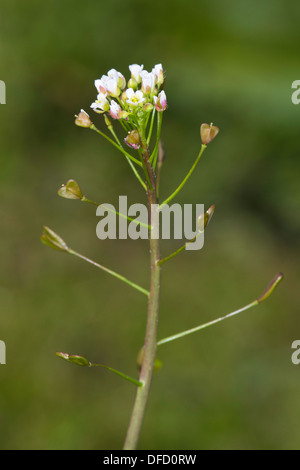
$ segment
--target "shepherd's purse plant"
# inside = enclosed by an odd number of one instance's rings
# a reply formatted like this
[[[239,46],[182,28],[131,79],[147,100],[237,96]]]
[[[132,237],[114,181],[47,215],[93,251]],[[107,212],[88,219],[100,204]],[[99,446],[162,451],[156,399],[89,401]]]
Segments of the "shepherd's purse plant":
[[[165,153],[161,138],[163,116],[167,108],[167,98],[164,90],[165,74],[161,64],[156,64],[150,73],[141,65],[134,64],[129,66],[131,75],[127,82],[121,73],[113,69],[94,82],[97,92],[97,99],[90,105],[93,111],[103,116],[107,132],[102,132],[92,121],[88,113],[82,110],[76,116],[75,125],[94,131],[111,143],[118,152],[126,159],[137,182],[143,188],[147,202],[149,220],[145,222],[138,218],[133,219],[126,214],[119,213],[110,207],[103,206],[87,198],[76,181],[71,179],[58,189],[59,196],[92,204],[126,219],[148,233],[150,253],[150,284],[148,290],[124,276],[94,261],[70,248],[66,242],[51,229],[45,225],[41,238],[42,242],[55,249],[80,258],[128,285],[144,296],[147,303],[147,314],[144,338],[141,338],[141,350],[137,353],[138,377],[131,377],[107,365],[94,363],[79,355],[62,352],[56,352],[57,356],[69,362],[85,367],[100,367],[105,368],[130,382],[136,387],[136,395],[123,449],[130,450],[137,448],[140,433],[150,390],[153,373],[161,365],[156,356],[157,350],[167,343],[194,333],[236,315],[257,305],[268,297],[283,277],[282,272],[275,276],[260,296],[245,306],[217,319],[158,340],[157,333],[159,314],[161,278],[161,266],[180,253],[204,233],[216,207],[212,205],[198,217],[198,228],[193,238],[188,240],[173,253],[161,256],[159,230],[159,215],[164,207],[172,201],[187,182],[193,173],[201,157],[211,142],[219,132],[218,127],[212,124],[203,123],[200,127],[199,151],[192,165],[175,190],[164,200],[160,200],[160,175],[165,157]],[[115,124],[119,125],[124,137],[119,138],[115,130]]]

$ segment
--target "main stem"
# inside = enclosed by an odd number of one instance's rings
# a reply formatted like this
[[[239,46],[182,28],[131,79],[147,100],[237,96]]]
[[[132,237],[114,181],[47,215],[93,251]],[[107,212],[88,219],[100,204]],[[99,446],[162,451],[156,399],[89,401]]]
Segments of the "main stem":
[[[159,267],[160,256],[159,239],[155,239],[150,236],[150,266],[151,270],[150,289],[148,304],[147,320],[144,347],[143,359],[139,379],[143,386],[138,387],[123,450],[132,450],[136,449],[143,420],[148,399],[152,378],[156,356],[157,330],[159,307],[160,285],[160,265]],[[141,134],[143,160],[148,173],[152,188],[148,188],[148,202],[150,218],[152,213],[151,209],[153,204],[157,204],[155,177],[149,158],[149,153],[145,137]],[[150,223],[156,223],[156,217],[155,220],[151,220]],[[153,226],[154,232],[156,227]]]

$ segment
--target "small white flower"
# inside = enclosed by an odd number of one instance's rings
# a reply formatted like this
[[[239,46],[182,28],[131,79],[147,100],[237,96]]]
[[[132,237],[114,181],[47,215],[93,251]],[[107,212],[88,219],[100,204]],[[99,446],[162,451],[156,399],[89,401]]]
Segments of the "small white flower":
[[[143,92],[139,90],[135,92],[134,91],[132,88],[128,88],[125,93],[126,93],[127,99],[126,101],[127,103],[132,105],[133,106],[138,106],[142,105],[145,101],[145,98]]]
[[[116,78],[109,77],[106,83],[106,91],[110,94],[115,97],[119,96],[120,92],[120,88],[118,86],[118,80],[114,79]]]
[[[131,73],[131,77],[134,78],[137,83],[137,84],[141,82],[141,73],[143,69],[143,65],[133,64],[129,66],[129,69]]]
[[[126,81],[124,76],[121,73],[114,69],[112,69],[108,71],[108,77],[114,80],[117,84],[120,89],[124,89],[126,85]]]
[[[146,94],[152,93],[154,91],[156,79],[154,73],[150,72],[150,73],[146,71],[142,71],[141,73],[142,85],[141,90]]]
[[[91,108],[96,112],[101,113],[105,112],[109,110],[109,103],[107,99],[107,95],[100,92],[97,97],[97,100],[91,104]]]
[[[100,93],[106,94],[106,85],[108,78],[108,77],[104,75],[100,79],[94,80],[96,81],[94,83],[96,88],[99,94]]]
[[[108,75],[104,75],[100,78],[102,79],[95,80],[95,85],[97,90],[102,93],[105,94],[107,93],[115,97],[119,96],[121,92],[120,88],[121,84],[123,87],[123,78],[125,82],[125,78],[122,76],[118,76],[119,72],[118,72],[113,69],[108,72],[110,74]]]

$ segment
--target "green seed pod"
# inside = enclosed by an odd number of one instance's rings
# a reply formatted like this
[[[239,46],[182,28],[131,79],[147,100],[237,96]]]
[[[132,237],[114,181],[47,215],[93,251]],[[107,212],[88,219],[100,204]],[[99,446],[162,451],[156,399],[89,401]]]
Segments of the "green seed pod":
[[[83,194],[81,190],[81,189],[76,181],[72,179],[69,179],[66,184],[61,186],[58,191],[58,195],[65,198],[70,199],[76,199],[80,200],[83,198]]]

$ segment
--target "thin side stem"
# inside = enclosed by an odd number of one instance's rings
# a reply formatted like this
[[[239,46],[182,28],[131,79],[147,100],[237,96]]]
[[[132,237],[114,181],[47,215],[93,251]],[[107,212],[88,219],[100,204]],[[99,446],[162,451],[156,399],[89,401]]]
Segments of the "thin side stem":
[[[89,367],[101,367],[106,369],[125,379],[138,386],[139,387],[143,386],[141,385],[143,384],[139,381],[117,370],[103,364],[95,364],[91,363],[90,362]]]
[[[157,119],[157,129],[156,142],[155,147],[150,158],[150,160],[153,164],[153,167],[155,170],[157,161],[158,154],[159,144],[161,132],[162,124],[163,113],[162,112],[158,112]]]
[[[105,134],[97,128],[96,127],[93,123],[90,127],[90,129],[95,131],[107,140],[115,147],[131,160],[139,166],[142,166],[141,162],[133,157],[121,147],[111,139]]]
[[[104,205],[91,200],[90,200],[84,196],[83,196],[81,200],[83,202],[87,202],[94,205],[103,207],[106,210],[117,215],[122,218],[126,219],[132,222],[142,226],[149,229],[150,231],[151,227],[150,225],[137,220],[130,217],[124,214],[120,213],[119,212],[109,208]]]
[[[139,173],[138,172],[135,167],[128,155],[125,152],[125,157],[127,160],[134,174],[144,189],[147,190],[147,188]],[[116,142],[123,151],[123,147],[114,130],[112,125],[109,125],[108,128],[111,133],[116,141]]]
[[[193,172],[199,160],[207,146],[203,144],[202,143],[201,149],[194,163],[184,179],[181,183],[171,195],[164,201],[160,204],[160,209],[166,204],[168,204],[177,194],[182,188],[185,184]]]
[[[151,117],[150,126],[148,135],[147,140],[147,145],[149,146],[151,139],[153,127],[155,115],[156,110],[155,109],[154,107],[152,113]]]
[[[244,307],[239,309],[224,316],[196,327],[165,338],[157,342],[157,346],[159,346],[191,334],[201,330],[231,317],[251,308],[259,304],[258,300],[255,300],[249,304]]]
[[[69,248],[68,253],[73,255],[86,261],[96,267],[106,272],[115,277],[134,288],[148,297],[149,295],[149,291],[134,283],[125,277],[115,272],[108,268],[101,265],[79,253],[78,253],[71,249],[70,250]]]
[[[181,252],[186,248],[186,244],[194,242],[200,234],[200,232],[198,232],[196,236],[192,239],[187,241],[186,243],[166,257],[160,260],[158,264],[161,265],[163,264],[174,257]]]

